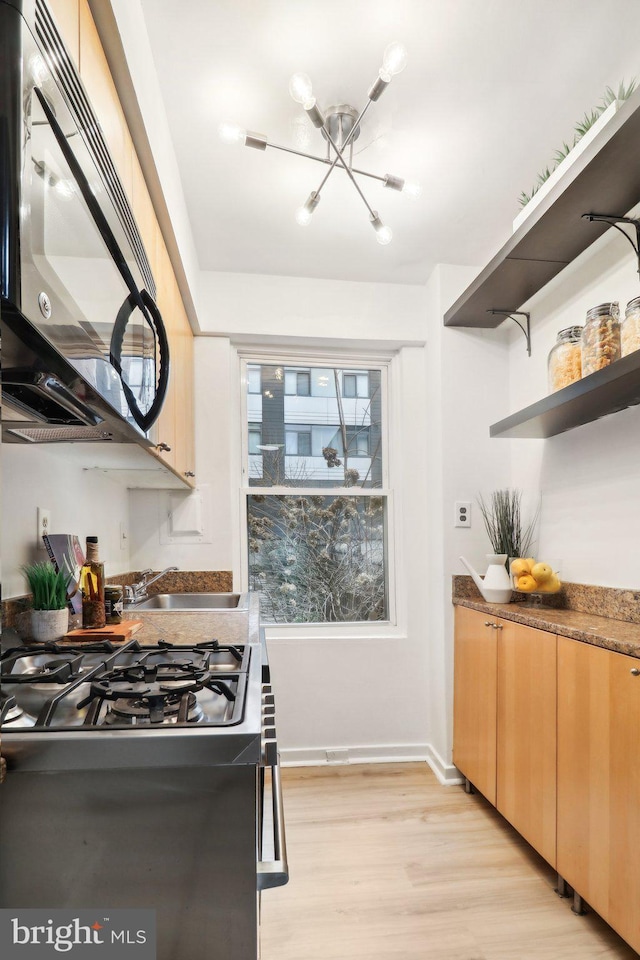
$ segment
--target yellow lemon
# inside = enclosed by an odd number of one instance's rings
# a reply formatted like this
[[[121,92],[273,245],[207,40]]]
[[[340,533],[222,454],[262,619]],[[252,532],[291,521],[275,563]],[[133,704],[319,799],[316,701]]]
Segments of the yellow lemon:
[[[547,580],[539,584],[539,591],[545,593],[557,593],[561,588],[562,584],[556,574],[552,574],[552,576]]]
[[[517,581],[517,589],[526,592],[531,592],[537,589],[537,582],[530,574],[526,574],[519,577]]]
[[[528,557],[530,558],[526,558],[526,559],[530,566],[530,571],[536,564],[536,559],[532,557]]]
[[[512,560],[511,571],[513,575],[518,577],[527,574],[531,573],[531,568],[529,560],[521,558]]]
[[[539,562],[534,565],[531,570],[531,574],[538,583],[541,584],[549,580],[554,575],[553,570],[547,563]]]

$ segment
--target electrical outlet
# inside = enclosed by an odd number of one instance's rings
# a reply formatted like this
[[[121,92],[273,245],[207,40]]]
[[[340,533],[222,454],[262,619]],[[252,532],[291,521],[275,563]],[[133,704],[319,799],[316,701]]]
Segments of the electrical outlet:
[[[43,535],[51,533],[51,521],[50,512],[48,509],[37,507],[37,542],[39,549],[45,550],[45,546],[42,539]]]
[[[471,527],[471,502],[455,502],[455,518],[454,527]]]

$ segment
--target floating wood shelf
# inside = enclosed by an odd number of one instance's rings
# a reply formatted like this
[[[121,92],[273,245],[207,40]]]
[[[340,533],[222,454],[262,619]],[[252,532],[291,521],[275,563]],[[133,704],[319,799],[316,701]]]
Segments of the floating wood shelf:
[[[506,438],[548,438],[633,405],[640,403],[640,351],[636,351],[606,367],[548,396],[490,427],[490,436]]]
[[[443,317],[445,326],[497,327],[505,317],[488,314],[491,309],[516,311],[609,228],[605,223],[590,223],[580,218],[586,213],[625,214],[640,201],[640,165],[638,158],[640,143],[640,88],[622,106],[593,141],[568,169],[566,173]]]

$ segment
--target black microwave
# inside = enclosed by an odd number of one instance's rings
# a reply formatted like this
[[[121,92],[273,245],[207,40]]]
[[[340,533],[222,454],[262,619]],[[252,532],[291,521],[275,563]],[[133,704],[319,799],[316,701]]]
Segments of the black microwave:
[[[169,350],[164,324],[156,303],[155,282],[135,220],[100,127],[79,76],[63,44],[50,11],[42,0],[0,0],[0,289],[1,295],[3,439],[11,441],[110,440],[151,444],[148,434],[162,407],[169,379]]]

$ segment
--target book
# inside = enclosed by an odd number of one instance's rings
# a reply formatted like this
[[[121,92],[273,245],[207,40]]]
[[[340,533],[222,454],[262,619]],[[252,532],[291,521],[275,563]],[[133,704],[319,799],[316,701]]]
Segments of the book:
[[[50,559],[58,571],[63,572],[69,579],[67,594],[68,603],[71,610],[74,614],[82,614],[82,595],[79,585],[80,571],[85,561],[84,554],[77,535],[63,534],[44,534],[42,538]]]

